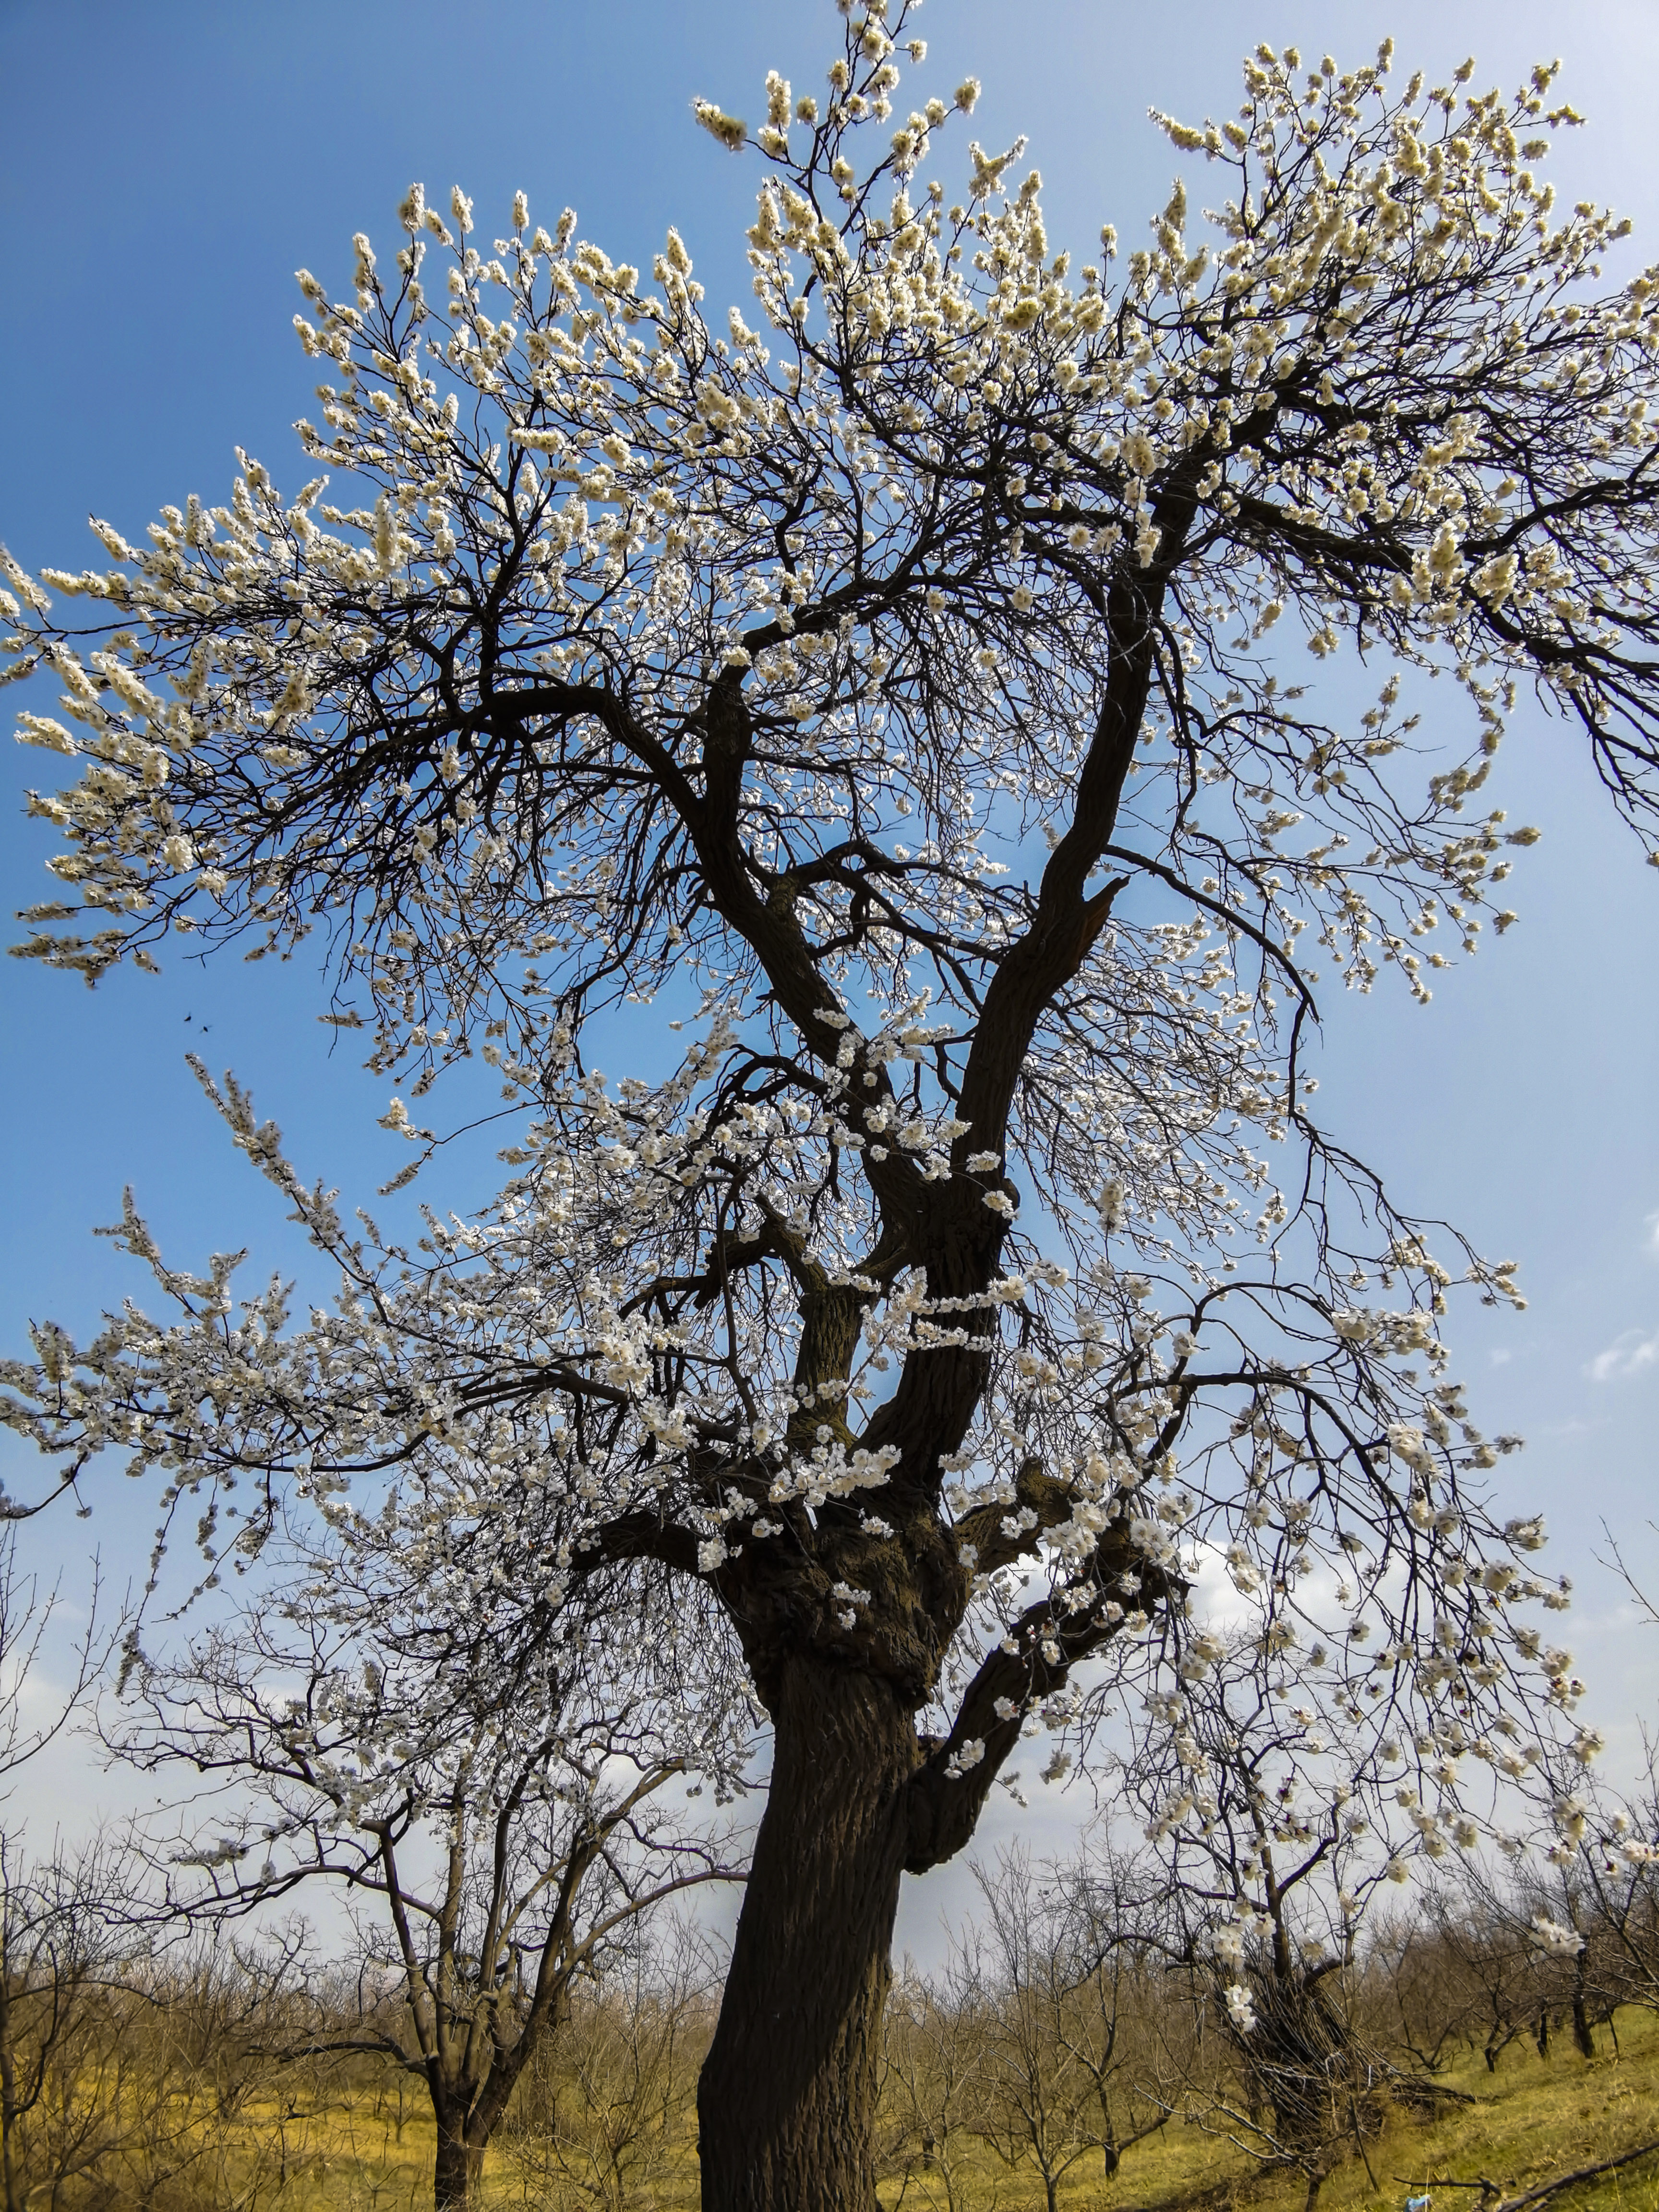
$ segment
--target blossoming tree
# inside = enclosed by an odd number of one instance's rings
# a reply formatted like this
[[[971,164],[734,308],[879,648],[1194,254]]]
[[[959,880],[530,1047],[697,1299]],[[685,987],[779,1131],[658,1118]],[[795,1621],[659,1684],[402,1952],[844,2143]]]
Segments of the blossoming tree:
[[[25,737],[79,760],[79,782],[31,802],[69,841],[27,951],[89,977],[170,943],[319,951],[341,1022],[403,1083],[386,1124],[423,1142],[412,1106],[455,1060],[482,1053],[526,1115],[498,1204],[368,1260],[311,1362],[222,1455],[212,1391],[179,1388],[186,1347],[136,1318],[13,1370],[14,1417],[53,1451],[119,1444],[198,1487],[254,1462],[270,1489],[464,1451],[481,1475],[552,1486],[576,1513],[555,1556],[521,1564],[566,1598],[618,1563],[714,1597],[771,1723],[770,1786],[700,2107],[705,2202],[723,2208],[868,2204],[878,2033],[899,1881],[960,1850],[1023,1732],[1087,1730],[1128,1680],[1152,1677],[1170,1729],[1218,1646],[1189,1600],[1196,1562],[1224,1571],[1269,1662],[1340,1632],[1353,1773],[1401,1706],[1427,1727],[1576,1694],[1510,1613],[1546,1590],[1518,1559],[1537,1526],[1498,1522],[1437,1326],[1453,1279],[1507,1300],[1513,1272],[1406,1218],[1316,1118],[1306,1060],[1319,988],[1409,988],[1504,927],[1512,830],[1485,798],[1510,703],[1528,686],[1588,744],[1617,806],[1650,838],[1656,762],[1654,276],[1599,290],[1599,259],[1626,228],[1589,205],[1553,222],[1548,69],[1510,97],[1446,86],[1258,52],[1236,121],[1164,130],[1216,180],[1207,243],[1192,239],[1182,184],[1121,272],[1050,252],[1036,177],[973,144],[960,199],[929,179],[933,137],[978,87],[895,117],[910,8],[857,7],[821,99],[769,79],[763,127],[698,103],[714,135],[763,163],[750,249],[757,307],[714,327],[676,232],[644,276],[526,207],[486,252],[459,190],[444,213],[411,189],[389,266],[361,236],[350,299],[301,274],[323,419],[300,430],[318,475],[290,500],[248,459],[225,507],[167,508],[142,549],[98,523],[112,568],[9,577],[15,671],[55,673],[70,720],[24,715]],[[1383,663],[1364,711],[1320,705],[1273,654]],[[590,1064],[596,1018],[639,1032],[637,1066],[614,1084]],[[1415,703],[1429,672],[1462,688],[1427,762]],[[230,1358],[227,1326],[204,1321],[188,1348],[200,1377]],[[695,1041],[665,1066],[665,1013]]]
[[[272,1414],[303,1404],[318,1367],[343,1359],[358,1390],[383,1402],[401,1386],[385,1363],[371,1373],[359,1331],[333,1332],[329,1316],[284,1332],[277,1291],[221,1335],[213,1281],[181,1277],[161,1264],[140,1220],[130,1214],[124,1241],[152,1264],[177,1317],[128,1371],[128,1413],[179,1434],[192,1391],[215,1398],[214,1437],[222,1489],[200,1533],[223,1597],[185,1638],[137,1623],[125,1656],[122,1707],[106,1731],[115,1754],[152,1774],[186,1768],[203,1778],[179,1837],[154,1836],[168,1911],[191,1923],[240,1917],[326,1885],[354,1920],[361,1963],[398,1997],[325,2048],[386,2053],[425,2083],[434,2121],[434,2203],[452,2209],[470,2203],[490,2140],[543,2040],[568,2026],[574,1988],[636,1939],[643,1918],[671,1895],[728,1875],[715,1830],[688,1821],[684,1791],[726,1802],[742,1783],[750,1705],[740,1668],[710,1669],[698,1604],[664,1608],[661,1591],[626,1564],[562,1590],[544,1570],[570,1532],[571,1498],[516,1463],[479,1470],[465,1452],[436,1442],[364,1513],[325,1462],[246,1514],[232,1498],[234,1464],[268,1465]],[[327,1249],[332,1212],[307,1208],[313,1236]],[[349,1284],[362,1269],[336,1248]],[[283,1175],[267,1130],[266,1165]]]

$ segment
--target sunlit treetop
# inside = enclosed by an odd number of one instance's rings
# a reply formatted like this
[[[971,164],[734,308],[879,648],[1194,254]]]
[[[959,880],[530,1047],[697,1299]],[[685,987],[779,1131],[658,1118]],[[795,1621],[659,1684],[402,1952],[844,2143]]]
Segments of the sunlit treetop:
[[[1552,228],[1553,188],[1534,174],[1564,120],[1545,70],[1512,99],[1389,82],[1388,58],[1347,76],[1261,52],[1238,120],[1198,131],[1158,118],[1177,149],[1206,155],[1223,204],[1192,240],[1183,185],[1115,282],[1109,228],[1097,266],[1050,254],[1036,174],[974,145],[962,201],[920,179],[936,130],[976,100],[972,81],[889,130],[906,44],[868,16],[820,102],[769,79],[763,183],[750,239],[761,329],[709,327],[679,234],[654,258],[653,282],[515,202],[512,234],[482,253],[459,190],[446,220],[415,186],[399,212],[408,240],[385,276],[361,234],[351,304],[301,271],[301,342],[334,376],[301,442],[355,501],[335,506],[320,476],[289,504],[251,461],[224,508],[167,508],[142,552],[98,525],[116,569],[43,580],[100,603],[91,625],[55,623],[41,586],[16,574],[13,673],[53,668],[71,721],[27,715],[21,735],[89,758],[77,790],[34,803],[73,840],[57,872],[80,898],[31,949],[92,972],[184,923],[209,938],[254,924],[281,945],[316,927],[400,1039],[437,988],[459,1022],[526,957],[556,992],[651,988],[668,964],[757,957],[705,884],[716,703],[740,702],[746,733],[733,824],[756,895],[793,878],[796,919],[830,969],[889,998],[912,966],[957,997],[1026,899],[984,872],[1023,830],[1062,834],[1117,633],[1145,629],[1147,744],[1120,840],[1282,939],[1290,907],[1366,980],[1391,945],[1376,908],[1486,907],[1495,838],[1474,805],[1516,680],[1539,684],[1589,728],[1604,775],[1632,813],[1650,806],[1650,271],[1600,297],[1587,288],[1620,224],[1586,204]],[[1349,641],[1378,661],[1455,670],[1476,702],[1474,754],[1425,778],[1389,683],[1351,734],[1324,726],[1255,648],[1287,617],[1319,659]],[[64,933],[84,905],[110,921],[89,940]],[[743,128],[702,102],[700,115],[728,143]]]

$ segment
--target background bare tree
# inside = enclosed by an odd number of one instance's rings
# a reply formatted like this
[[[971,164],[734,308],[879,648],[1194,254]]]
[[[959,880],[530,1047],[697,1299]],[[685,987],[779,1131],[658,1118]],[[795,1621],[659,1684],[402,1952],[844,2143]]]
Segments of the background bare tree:
[[[524,1526],[545,1501],[528,1485],[517,1517],[498,1494],[482,1514],[465,1465],[447,1481],[390,1496],[374,1520],[290,1510],[248,1548],[256,1571],[234,1604],[159,1653],[129,1640],[121,1704],[107,1738],[120,1757],[147,1772],[189,1769],[210,1784],[185,1807],[185,1832],[165,1852],[168,1909],[188,1924],[234,1921],[323,1885],[348,1905],[359,1959],[382,2002],[327,2038],[328,2049],[383,2054],[421,2079],[436,2124],[434,2191],[438,2206],[467,2203],[526,2065],[565,2021],[576,1984],[637,1941],[635,1923],[670,1895],[732,1875],[714,1828],[686,1817],[706,1778],[723,1801],[738,1784],[729,1698],[707,1697],[694,1729],[665,1730],[662,1677],[679,1667],[678,1622],[645,1616],[627,1633],[628,1575],[620,1569],[592,1612],[568,1607],[550,1624],[542,1592],[480,1610],[503,1547],[515,1560],[537,1537],[556,1553],[558,1525]]]
[[[884,2054],[881,2148],[884,2178],[901,2179],[904,2196],[945,2212],[990,2212],[998,2191],[983,2176],[976,2130],[987,2093],[985,1999],[975,1963],[957,1945],[935,1974],[922,1975],[908,1962],[896,1979],[890,2000]]]
[[[1177,2107],[1175,2084],[1145,2001],[1164,1963],[1155,1948],[1156,1917],[1164,1885],[1152,1869],[1106,1852],[1090,1868],[1048,1866],[1034,1871],[1028,1851],[1016,1846],[1000,1853],[994,1868],[973,1868],[983,1908],[960,1939],[979,2017],[978,2134],[1011,2171],[1029,2163],[1041,2179],[1050,2212],[1054,2212],[1061,2180],[1089,2154],[1099,2152],[1108,2179],[1132,2145],[1162,2129]]]
[[[1073,1859],[1045,1863],[1040,1878],[1051,1901],[1053,1928],[1072,1994],[1060,2013],[1060,2036],[1067,2053],[1094,2083],[1104,2178],[1112,2179],[1127,2151],[1164,2129],[1180,2109],[1193,2063],[1189,2008],[1170,1999],[1168,1950],[1161,1940],[1168,1923],[1169,1873],[1146,1852],[1133,1853],[1116,1845],[1108,1830],[1091,1839]]]
[[[71,1724],[108,1656],[112,1638],[99,1626],[100,1578],[95,1561],[89,1574],[81,1633],[70,1649],[68,1678],[53,1690],[42,1680],[42,1650],[61,1599],[61,1584],[46,1593],[18,1560],[16,1522],[7,1519],[0,1528],[0,2172],[7,2212],[23,2212],[42,2160],[65,2179],[94,2163],[106,2148],[108,2115],[93,2100],[71,2126],[67,2098],[55,2094],[89,2062],[98,1992],[124,1952],[123,1912],[131,1885],[131,1863],[112,1842],[97,1838],[76,1848],[31,1836],[16,1802],[21,1773]]]
[[[684,1919],[633,1927],[574,1988],[560,2034],[544,2036],[529,2072],[522,2078],[503,2147],[526,2203],[586,2206],[606,2212],[654,2203],[663,2182],[683,2168],[690,2138],[697,2075],[712,2033],[718,1996],[720,1962],[705,1932]]]

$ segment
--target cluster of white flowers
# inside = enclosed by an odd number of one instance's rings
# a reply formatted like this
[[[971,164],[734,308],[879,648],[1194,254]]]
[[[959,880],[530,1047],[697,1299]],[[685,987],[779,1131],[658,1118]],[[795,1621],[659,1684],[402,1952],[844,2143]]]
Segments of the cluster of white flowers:
[[[1549,1956],[1575,1957],[1584,1947],[1584,1940],[1576,1929],[1560,1924],[1541,1911],[1534,1914],[1531,1923],[1532,1934],[1537,1947]]]

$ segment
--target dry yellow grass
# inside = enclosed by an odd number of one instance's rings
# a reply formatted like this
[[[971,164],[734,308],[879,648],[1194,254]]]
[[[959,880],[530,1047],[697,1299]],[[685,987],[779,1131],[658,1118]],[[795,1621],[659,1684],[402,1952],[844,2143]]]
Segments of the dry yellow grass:
[[[1491,2178],[1511,2194],[1555,2173],[1589,2165],[1659,2135],[1659,2021],[1628,2014],[1619,2022],[1621,2055],[1614,2057],[1607,2030],[1597,2031],[1603,2054],[1588,2062],[1559,2045],[1547,2063],[1526,2046],[1511,2049],[1492,2075],[1479,2056],[1447,2070],[1445,2082],[1477,2100],[1430,2124],[1402,2113],[1367,2148],[1377,2188],[1356,2154],[1330,2176],[1320,2197],[1320,2212],[1397,2212],[1428,2177]],[[1249,2212],[1302,2212],[1307,2190],[1300,2178],[1267,2173],[1232,2147],[1194,2126],[1175,2126],[1129,2154],[1115,2181],[1106,2185],[1082,2162],[1060,2186],[1063,2212],[1218,2212],[1231,2203]],[[1551,2212],[1656,2212],[1659,2203],[1659,2154],[1652,2160],[1552,2199]],[[998,2177],[986,2168],[986,2193],[999,2180],[998,2212],[1031,2212],[1044,2203],[1036,2174]],[[1435,2212],[1478,2212],[1478,2192],[1458,2191],[1439,2194]],[[897,2187],[883,2191],[887,2204],[897,2203]]]
[[[1659,2135],[1659,2020],[1629,2014],[1620,2020],[1618,2055],[1606,2028],[1597,2031],[1602,2054],[1588,2062],[1561,2045],[1543,2063],[1526,2046],[1511,2048],[1492,2076],[1477,2055],[1443,2077],[1476,2100],[1430,2124],[1401,2112],[1368,2148],[1376,2187],[1356,2155],[1329,2176],[1319,2212],[1397,2212],[1427,2178],[1492,2179],[1511,2194],[1556,2173],[1601,2160]],[[293,2146],[286,2185],[276,2197],[273,2212],[422,2212],[430,2201],[433,2140],[430,2121],[417,2115],[418,2084],[405,2090],[401,2131],[393,2104],[366,2089],[314,2103],[308,2112],[253,2106],[245,2118],[269,2154],[272,2135],[285,2132]],[[1303,2212],[1306,2185],[1296,2177],[1266,2173],[1232,2146],[1194,2125],[1173,2125],[1163,2136],[1136,2148],[1109,2185],[1091,2155],[1073,2169],[1059,2192],[1064,2212]],[[1549,2212],[1659,2212],[1659,2155],[1553,2198]],[[975,2175],[979,2212],[1036,2212],[1044,2202],[1039,2178],[1030,2169],[1010,2173],[988,2158]],[[495,2152],[488,2163],[483,2194],[487,2212],[562,2207],[521,2177],[509,2153]],[[638,2212],[696,2212],[695,2147],[688,2132],[672,2174],[637,2195]],[[1479,2212],[1475,2191],[1440,2193],[1435,2212]],[[904,2194],[906,2207],[927,2207],[927,2192],[914,2182]],[[883,2185],[883,2204],[896,2206],[902,2192],[898,2182]]]

